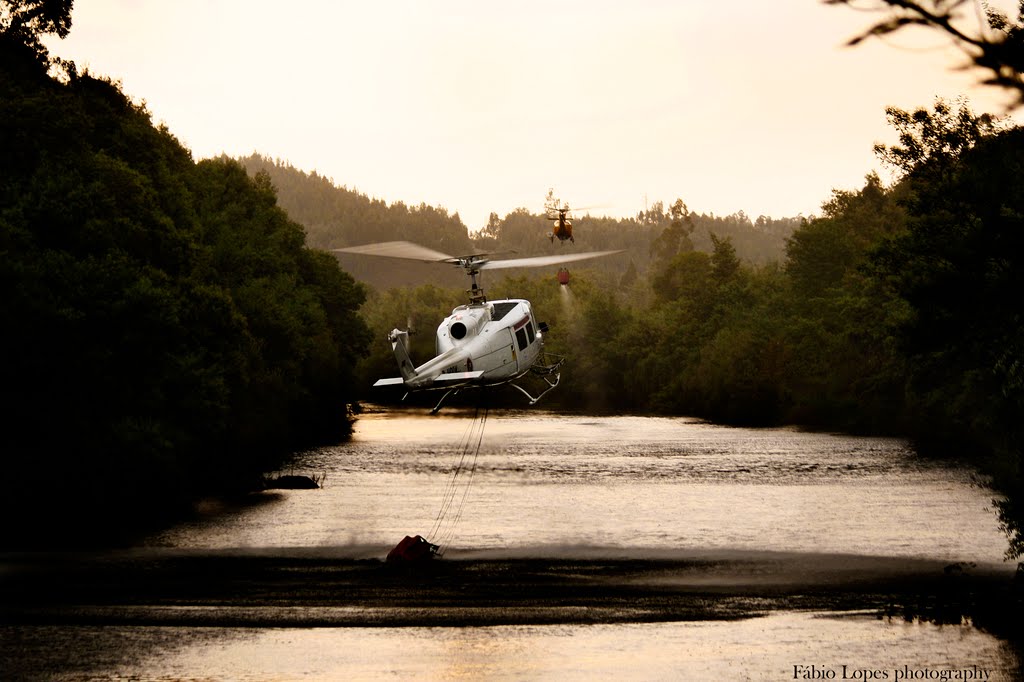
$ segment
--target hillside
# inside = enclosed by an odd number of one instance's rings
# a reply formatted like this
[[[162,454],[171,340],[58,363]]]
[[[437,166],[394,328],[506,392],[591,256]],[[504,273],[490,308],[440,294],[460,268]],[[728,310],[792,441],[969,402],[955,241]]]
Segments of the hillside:
[[[632,266],[639,274],[648,271],[656,239],[678,218],[659,201],[635,218],[619,219],[581,215],[574,220],[575,244],[551,243],[547,236],[552,229],[539,204],[536,213],[522,207],[501,218],[493,213],[489,224],[478,234],[470,234],[457,214],[450,214],[444,208],[428,206],[409,207],[399,201],[390,205],[348,188],[314,172],[300,170],[286,162],[255,154],[238,160],[251,174],[266,173],[277,191],[278,204],[306,229],[308,245],[323,249],[394,240],[412,241],[442,252],[457,255],[479,251],[525,256],[558,254],[568,251],[625,250],[627,255],[588,266],[622,275]],[[730,239],[740,259],[753,265],[780,262],[785,258],[785,240],[804,222],[801,217],[776,219],[761,216],[754,222],[741,212],[724,217],[686,212],[692,228],[690,238],[695,249],[710,254],[714,248],[711,235]],[[343,268],[361,281],[380,287],[409,285],[427,281],[448,286],[462,286],[462,277],[437,266],[418,267],[413,262],[390,263],[383,259],[339,255]]]

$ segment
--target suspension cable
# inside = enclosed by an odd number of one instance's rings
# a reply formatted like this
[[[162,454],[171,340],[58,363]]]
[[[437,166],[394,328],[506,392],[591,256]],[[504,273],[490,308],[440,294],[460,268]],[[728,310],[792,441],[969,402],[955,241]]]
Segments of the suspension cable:
[[[478,419],[479,411],[479,406],[466,431],[462,436],[458,444],[457,455],[457,461],[449,477],[442,495],[442,501],[433,525],[430,531],[430,537],[434,538],[438,532],[450,508],[456,494],[458,478],[463,472],[468,454],[473,433]]]
[[[486,404],[482,407],[478,404],[471,422],[459,443],[458,461],[452,472],[442,497],[442,502],[430,534],[431,541],[439,547],[438,554],[443,555],[443,548],[449,544],[454,537],[456,528],[462,516],[469,489],[471,485],[483,439],[484,428],[487,420],[488,410]],[[459,494],[460,477],[462,481],[461,497]]]

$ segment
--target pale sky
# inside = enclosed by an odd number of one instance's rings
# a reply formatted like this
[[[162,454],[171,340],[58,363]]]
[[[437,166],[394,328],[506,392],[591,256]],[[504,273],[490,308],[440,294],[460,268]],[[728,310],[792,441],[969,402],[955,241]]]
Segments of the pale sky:
[[[950,70],[965,59],[939,34],[900,34],[847,49],[846,42],[879,16],[810,0],[525,0],[513,3],[460,0],[297,0],[289,3],[252,0],[80,0],[74,4],[72,34],[64,41],[48,40],[51,52],[118,81],[200,159],[221,154],[242,156],[257,152],[333,179],[334,183],[386,201],[442,206],[473,230],[521,206],[539,214],[549,187],[573,206],[598,205],[591,214],[630,217],[650,203],[682,198],[693,212],[781,217],[816,214],[833,189],[858,189],[868,171],[883,170],[871,152],[874,142],[895,142],[883,108],[931,106],[935,98],[968,97],[975,112],[1002,113],[1006,97],[996,90],[975,85],[977,73]],[[1013,16],[1016,0],[990,2]]]

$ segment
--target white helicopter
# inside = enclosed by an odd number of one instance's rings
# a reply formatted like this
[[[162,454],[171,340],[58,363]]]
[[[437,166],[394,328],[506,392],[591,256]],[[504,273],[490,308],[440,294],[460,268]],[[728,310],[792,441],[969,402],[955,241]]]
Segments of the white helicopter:
[[[447,390],[431,412],[437,412],[448,397],[465,388],[510,385],[523,393],[531,406],[558,385],[564,357],[549,355],[544,350],[545,323],[537,323],[530,302],[524,299],[487,300],[476,279],[481,270],[489,269],[545,266],[611,255],[621,251],[606,251],[500,260],[491,260],[486,253],[453,257],[410,242],[396,241],[335,249],[339,252],[447,263],[463,268],[471,278],[470,303],[456,307],[438,326],[436,334],[436,356],[416,367],[408,355],[408,330],[393,329],[388,336],[402,376],[378,379],[373,386],[403,385],[408,391]],[[515,382],[529,374],[544,381],[544,388],[535,396]]]

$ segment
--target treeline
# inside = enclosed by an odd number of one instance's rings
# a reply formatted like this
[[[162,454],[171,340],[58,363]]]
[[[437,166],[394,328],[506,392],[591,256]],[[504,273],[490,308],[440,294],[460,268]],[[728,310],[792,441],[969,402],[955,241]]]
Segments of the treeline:
[[[114,82],[77,72],[74,65],[51,60],[18,14],[0,33],[0,345],[3,416],[0,451],[6,484],[1,505],[4,521],[3,545],[61,542],[82,535],[85,542],[131,530],[163,514],[177,515],[200,495],[242,490],[295,449],[343,437],[350,430],[349,408],[354,399],[353,367],[368,344],[368,330],[357,312],[365,293],[330,254],[306,248],[303,229],[279,208],[267,176],[250,177],[235,160],[196,161],[164,127],[154,127],[145,108],[130,101]]]
[[[389,204],[341,186],[315,172],[303,172],[286,162],[255,154],[238,160],[253,175],[266,172],[278,192],[279,202],[292,218],[304,226],[310,246],[329,249],[381,241],[409,240],[450,255],[485,252],[530,256],[589,250],[624,250],[627,256],[595,263],[594,267],[623,274],[631,268],[642,273],[650,266],[652,246],[681,209],[685,211],[692,226],[691,240],[695,249],[709,253],[714,249],[711,235],[730,239],[739,257],[749,263],[761,264],[784,259],[785,239],[802,223],[803,217],[774,219],[762,215],[754,222],[741,211],[728,216],[692,213],[678,200],[668,208],[659,200],[630,220],[579,215],[574,219],[575,246],[549,241],[553,223],[544,216],[543,197],[538,197],[537,213],[522,207],[500,217],[494,212],[480,232],[468,232],[459,215],[425,204],[411,208],[400,202]],[[459,287],[461,274],[452,270],[429,270],[402,263],[342,255],[342,265],[358,279],[381,288],[415,284],[429,278],[434,283]]]
[[[470,245],[469,233],[457,213],[450,216],[445,208],[423,205],[410,208],[400,201],[389,205],[381,199],[373,199],[356,191],[336,186],[333,181],[314,172],[308,173],[298,170],[286,162],[254,154],[238,160],[253,175],[267,173],[278,192],[280,205],[287,211],[290,217],[304,226],[308,243],[312,248],[328,249],[376,241],[408,240],[422,242],[426,246],[445,252],[462,254]]]
[[[493,295],[526,296],[551,328],[546,347],[569,358],[560,388],[544,399],[547,408],[696,415],[719,422],[748,425],[796,424],[830,430],[910,436],[923,452],[970,461],[992,476],[1007,500],[997,503],[1015,557],[1023,554],[1020,455],[1024,434],[1024,311],[1019,292],[1024,290],[1024,129],[1005,127],[960,105],[939,102],[930,110],[887,112],[900,134],[900,145],[876,150],[902,177],[888,188],[872,173],[856,191],[836,191],[819,216],[806,221],[785,240],[785,261],[760,265],[743,262],[729,238],[710,233],[711,253],[695,249],[695,218],[678,201],[653,244],[649,270],[629,279],[596,268],[574,269],[568,290],[559,288],[552,273],[483,283]],[[414,360],[432,355],[433,327],[459,297],[457,291],[426,286],[402,292],[373,293],[364,313],[375,335],[410,321],[428,337],[414,348]],[[396,373],[385,342],[379,343],[360,369],[363,385]]]
[[[279,204],[290,216],[305,228],[308,243],[312,248],[329,249],[366,243],[399,240],[412,241],[444,253],[463,254],[473,250],[468,231],[457,214],[450,216],[445,209],[424,204],[411,208],[400,202],[391,204],[336,185],[333,181],[314,172],[308,173],[298,170],[286,162],[254,154],[238,160],[253,176],[264,172],[277,190]],[[404,262],[339,255],[339,261],[344,269],[360,281],[378,286],[406,286],[429,280],[450,286],[461,285],[461,274],[451,269],[410,262]]]

